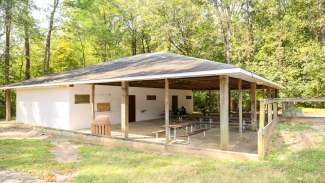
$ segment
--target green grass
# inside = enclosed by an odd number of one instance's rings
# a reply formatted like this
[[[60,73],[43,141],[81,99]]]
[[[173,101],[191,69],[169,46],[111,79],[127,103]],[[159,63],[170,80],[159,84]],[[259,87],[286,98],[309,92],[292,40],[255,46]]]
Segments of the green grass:
[[[298,132],[309,130],[313,129],[311,128],[313,127],[309,124],[301,123],[280,123],[275,127],[277,128],[276,131],[277,132],[287,131]]]
[[[6,169],[29,172],[38,175],[50,174],[50,172],[54,172],[61,171],[65,172],[70,171],[77,172],[77,176],[73,178],[72,182],[82,183],[99,182],[162,182],[166,183],[183,182],[248,182],[307,182],[324,182],[325,178],[325,138],[316,148],[307,148],[297,152],[291,152],[286,155],[284,159],[278,156],[288,150],[286,146],[278,142],[279,135],[283,132],[302,133],[309,131],[311,127],[300,124],[285,124],[281,123],[277,126],[274,141],[275,146],[271,154],[266,161],[261,162],[253,161],[234,161],[218,160],[191,155],[181,154],[167,155],[169,154],[149,153],[127,148],[110,148],[101,146],[81,145],[80,150],[81,162],[73,164],[60,164],[55,162],[50,152],[51,146],[48,141],[36,140],[0,140],[0,169]]]
[[[298,108],[302,110],[302,112],[307,113],[325,113],[325,109],[321,108],[308,108],[300,107]]]
[[[0,169],[7,169],[17,171],[21,171],[28,172],[32,174],[36,175],[43,179],[50,180],[54,172],[63,173],[75,170],[75,165],[71,164],[66,164],[64,165],[56,162],[53,158],[53,156],[50,152],[52,145],[47,141],[43,140],[31,140],[25,139],[21,140],[11,139],[6,139],[4,140],[0,140]]]
[[[78,176],[72,181],[77,182],[219,182],[237,182],[241,180],[248,183],[254,176],[255,172],[263,164],[256,164],[256,162],[247,162],[243,164],[229,161],[220,161],[207,158],[185,155],[164,155],[156,153],[146,153],[126,148],[117,148],[109,149],[104,147],[94,146],[85,146],[81,148],[81,155],[86,160],[81,162],[81,168]]]

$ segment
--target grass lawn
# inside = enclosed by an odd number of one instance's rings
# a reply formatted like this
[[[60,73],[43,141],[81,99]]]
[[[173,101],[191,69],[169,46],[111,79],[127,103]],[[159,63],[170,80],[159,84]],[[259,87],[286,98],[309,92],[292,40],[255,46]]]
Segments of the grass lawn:
[[[234,161],[218,160],[202,157],[178,154],[173,155],[143,152],[125,148],[111,148],[99,146],[81,145],[80,148],[81,161],[79,163],[61,164],[55,162],[50,151],[52,146],[47,140],[0,140],[0,169],[4,169],[28,172],[41,177],[46,180],[50,180],[54,172],[62,173],[67,172],[75,172],[76,176],[72,180],[72,182],[160,182],[168,183],[175,182],[307,182],[325,182],[325,140],[324,136],[318,136],[322,139],[313,147],[303,148],[298,150],[292,149],[290,144],[282,143],[283,139],[288,133],[290,137],[298,135],[312,134],[316,136],[320,134],[308,125],[296,124],[278,124],[273,142],[274,146],[272,153],[268,156],[267,160],[262,162],[252,161]]]
[[[0,169],[6,169],[10,170],[27,172],[38,176],[42,179],[49,181],[53,180],[54,173],[63,173],[75,171],[77,166],[76,164],[61,164],[55,161],[54,157],[50,151],[53,146],[49,142],[45,140],[28,140],[4,139],[0,139]]]
[[[300,110],[304,113],[325,113],[325,109],[321,108],[310,108],[302,107],[298,107],[298,110]]]

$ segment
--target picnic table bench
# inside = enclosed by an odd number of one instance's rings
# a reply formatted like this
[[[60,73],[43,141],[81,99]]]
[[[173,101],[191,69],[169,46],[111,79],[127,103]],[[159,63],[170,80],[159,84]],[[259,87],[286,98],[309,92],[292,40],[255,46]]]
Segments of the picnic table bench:
[[[158,130],[151,133],[155,134],[155,137],[158,138],[159,138],[159,134],[162,133],[166,132],[164,131],[166,130]]]
[[[187,143],[190,144],[190,136],[192,136],[203,132],[204,137],[206,135],[206,131],[209,129],[205,128],[201,128],[203,129],[199,129],[194,131],[188,132],[184,135],[181,135],[181,137],[187,137]]]
[[[213,128],[217,126],[218,125],[220,125],[220,122],[218,121],[214,121],[210,119],[208,120],[200,120],[197,122],[195,123],[201,127],[203,124],[205,128]],[[229,126],[232,127],[238,127],[239,129],[239,124],[237,120],[230,119],[229,122]],[[250,129],[248,128],[252,125],[248,122],[250,121],[244,119],[243,122],[243,129]]]

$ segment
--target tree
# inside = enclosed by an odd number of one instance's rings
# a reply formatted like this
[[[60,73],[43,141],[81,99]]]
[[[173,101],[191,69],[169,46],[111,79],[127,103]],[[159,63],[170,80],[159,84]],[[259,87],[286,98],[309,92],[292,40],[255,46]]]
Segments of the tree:
[[[53,26],[55,14],[57,10],[59,4],[59,0],[53,0],[53,8],[50,15],[49,25],[48,32],[46,38],[45,48],[44,61],[44,71],[43,69],[44,74],[49,74],[50,70],[50,62],[51,44],[51,39],[53,28]]]
[[[5,31],[5,43],[4,62],[4,83],[7,84],[10,82],[10,43],[11,31],[12,17],[12,13],[13,1],[7,0],[5,2],[4,0],[5,12],[5,19],[4,23]]]
[[[165,51],[238,65],[278,83],[282,85],[281,96],[306,97],[321,97],[325,96],[324,70],[325,66],[325,27],[325,4],[324,0],[208,0],[100,0],[67,0],[63,1],[53,0],[49,16],[49,24],[44,37],[41,33],[41,25],[34,19],[32,15],[37,7],[33,0],[0,0],[0,51],[1,73],[0,78],[4,84],[15,82],[43,75],[47,73],[56,73],[136,54],[159,51]],[[199,92],[197,96],[201,98],[197,103],[203,105],[208,92]],[[4,96],[0,94],[0,105],[4,103]],[[3,118],[3,107],[0,107],[0,114]],[[211,95],[218,96],[213,91]],[[60,7],[60,13],[58,18],[58,11]]]
[[[30,7],[29,0],[25,0],[24,2],[23,9],[23,18],[22,16],[24,31],[24,37],[25,55],[25,80],[31,79],[30,78],[30,24],[31,24],[30,20],[29,9]]]
[[[139,53],[144,53],[147,51],[145,50],[150,50],[149,39],[150,41],[150,35],[146,32],[147,30],[147,25],[145,20],[147,19],[145,18],[151,16],[147,8],[149,8],[151,4],[147,2],[151,2],[149,1],[140,1],[136,0],[131,2],[127,1],[123,1],[119,4],[111,0],[111,4],[117,9],[120,14],[121,20],[125,26],[125,27],[127,31],[128,38],[127,42],[129,42],[131,55],[135,55]],[[144,16],[143,12],[149,13],[149,14],[145,15]],[[141,52],[138,51],[141,50]]]
[[[158,40],[160,45],[165,45],[158,48],[165,49],[185,55],[192,56],[201,57],[214,60],[220,60],[220,56],[218,46],[220,39],[216,33],[212,18],[209,14],[205,12],[206,8],[195,4],[190,1],[180,1],[168,0],[160,3],[156,5],[156,10],[155,10],[157,25],[155,26],[157,29],[159,40]]]
[[[242,6],[242,2],[237,0],[211,0],[211,2],[215,9],[216,21],[219,26],[220,26],[222,35],[223,37],[224,53],[225,59],[227,63],[231,63],[232,59],[231,50],[231,37],[233,36],[232,25],[234,16],[237,15],[237,14]]]

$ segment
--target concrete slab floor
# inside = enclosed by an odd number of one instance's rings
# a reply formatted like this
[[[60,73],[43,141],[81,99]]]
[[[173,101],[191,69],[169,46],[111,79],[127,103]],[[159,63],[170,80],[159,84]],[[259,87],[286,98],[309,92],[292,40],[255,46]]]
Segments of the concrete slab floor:
[[[135,122],[129,123],[129,138],[131,139],[159,143],[165,143],[165,134],[161,133],[159,138],[155,138],[155,136],[152,132],[163,129],[164,121],[163,119],[159,119],[155,120],[152,120]],[[180,137],[186,133],[185,129],[178,129],[177,132],[176,139],[177,139],[175,144],[182,146],[190,146],[199,148],[210,149],[220,149],[219,145],[220,141],[220,130],[217,126],[217,128],[212,128],[207,131],[205,136],[201,133],[191,136],[191,140],[190,144],[187,144],[187,137]],[[245,130],[241,138],[237,128],[230,128],[230,134],[229,145],[228,150],[238,152],[253,153],[257,154],[257,132]],[[120,124],[112,125],[112,137],[122,138],[121,129]],[[90,133],[90,129],[81,129],[77,132]]]

